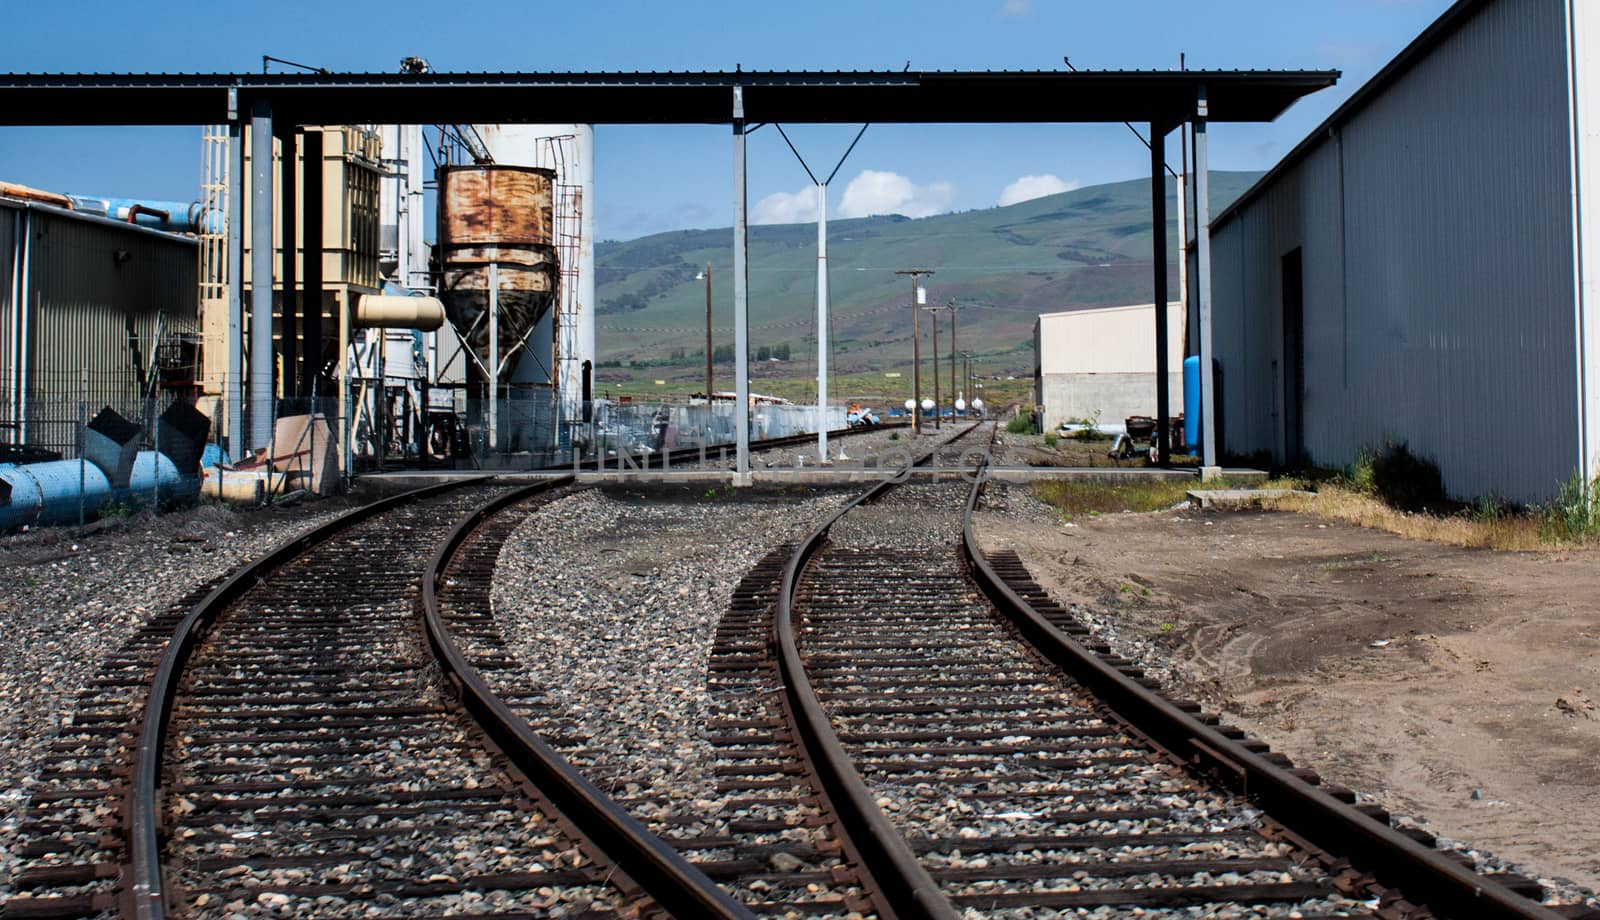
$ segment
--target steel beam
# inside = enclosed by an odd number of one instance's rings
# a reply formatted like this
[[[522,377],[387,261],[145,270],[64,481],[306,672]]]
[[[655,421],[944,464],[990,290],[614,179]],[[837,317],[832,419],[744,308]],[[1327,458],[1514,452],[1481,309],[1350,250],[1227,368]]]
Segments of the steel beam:
[[[320,131],[307,131],[302,134],[302,168],[304,291],[301,313],[302,342],[301,347],[302,374],[301,393],[307,396],[327,395],[320,387],[320,373],[323,362],[323,330],[322,326],[323,284],[324,184],[322,167],[325,135]],[[339,354],[343,354],[348,343],[341,341]]]
[[[283,398],[299,397],[298,354],[299,317],[296,261],[298,218],[296,170],[297,162],[296,127],[280,123],[278,127],[281,153],[279,163],[279,218],[281,241],[280,267],[281,287],[279,333],[282,358],[281,389]]]
[[[272,108],[268,100],[258,99],[253,103],[251,121],[251,281],[251,312],[249,384],[250,449],[268,447],[272,435],[274,358],[272,344],[273,256]]]
[[[1150,128],[1151,179],[1152,275],[1155,320],[1157,433],[1158,463],[1164,466],[1170,463],[1171,451],[1169,426],[1170,418],[1167,302],[1168,298],[1167,271],[1167,247],[1166,182],[1164,153],[1165,125],[1152,122]]]
[[[750,434],[749,427],[748,298],[748,234],[747,213],[746,132],[742,86],[734,85],[733,90],[733,187],[734,219],[733,261],[736,397],[733,415],[736,432],[735,485],[750,485],[749,447]]]
[[[242,280],[243,276],[243,203],[246,190],[243,123],[237,116],[228,122],[229,137],[227,174],[229,186],[227,193],[228,206],[227,229],[228,234],[227,317],[227,363],[224,393],[225,444],[235,461],[239,459],[244,447],[243,404],[244,357]]]
[[[1207,121],[1208,107],[1205,85],[1199,87],[1194,123],[1196,224],[1197,228],[1197,282],[1199,306],[1199,344],[1201,399],[1202,465],[1208,469],[1218,465],[1215,435],[1215,401],[1213,369],[1212,311]]]

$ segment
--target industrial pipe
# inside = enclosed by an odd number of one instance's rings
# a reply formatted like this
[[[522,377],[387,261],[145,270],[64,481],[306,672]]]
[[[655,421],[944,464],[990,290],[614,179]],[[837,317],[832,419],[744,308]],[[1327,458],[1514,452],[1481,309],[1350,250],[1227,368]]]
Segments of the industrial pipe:
[[[74,206],[67,196],[14,183],[0,182],[0,196],[15,198],[30,201],[34,201],[70,209]]]
[[[363,295],[358,300],[354,318],[357,328],[392,328],[432,331],[442,328],[446,317],[444,305],[439,298],[428,296],[386,295]]]
[[[156,451],[142,451],[135,457],[128,488],[114,488],[105,472],[93,463],[77,460],[64,460],[24,465],[0,464],[0,531],[16,529],[23,526],[73,523],[77,521],[80,504],[93,518],[109,503],[137,503],[157,490],[162,501],[191,500],[198,494],[199,479],[183,476],[168,457]]]

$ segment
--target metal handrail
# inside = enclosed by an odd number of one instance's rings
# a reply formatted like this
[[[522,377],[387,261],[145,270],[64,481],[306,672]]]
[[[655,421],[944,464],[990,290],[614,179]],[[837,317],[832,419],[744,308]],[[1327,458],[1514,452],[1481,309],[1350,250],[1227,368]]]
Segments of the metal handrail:
[[[1038,651],[1090,691],[1136,731],[1196,769],[1204,768],[1291,831],[1329,853],[1350,858],[1414,902],[1423,902],[1443,916],[1475,919],[1514,918],[1521,920],[1559,920],[1561,915],[1462,865],[1313,786],[1119,671],[1056,627],[1003,581],[977,547],[971,517],[988,476],[987,461],[976,477],[967,502],[963,528],[963,550],[976,582],[994,605]]]
[[[463,705],[514,766],[574,825],[661,907],[680,917],[750,920],[753,914],[586,778],[543,739],[494,692],[457,645],[441,611],[437,588],[454,554],[484,520],[512,504],[571,483],[573,476],[532,484],[497,497],[466,515],[443,541],[424,570],[418,606],[430,644],[444,673],[457,686]]]

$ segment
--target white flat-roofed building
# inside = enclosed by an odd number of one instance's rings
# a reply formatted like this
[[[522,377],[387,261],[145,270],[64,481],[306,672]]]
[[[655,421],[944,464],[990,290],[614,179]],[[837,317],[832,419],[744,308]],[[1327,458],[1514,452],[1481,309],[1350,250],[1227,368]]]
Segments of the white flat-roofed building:
[[[1042,407],[1044,430],[1052,430],[1064,423],[1096,418],[1103,425],[1119,425],[1131,415],[1155,416],[1157,407],[1155,329],[1155,304],[1145,304],[1081,309],[1040,315],[1035,325],[1035,402]],[[1183,312],[1178,301],[1167,304],[1169,336],[1168,382],[1172,411],[1175,416],[1182,408]]]

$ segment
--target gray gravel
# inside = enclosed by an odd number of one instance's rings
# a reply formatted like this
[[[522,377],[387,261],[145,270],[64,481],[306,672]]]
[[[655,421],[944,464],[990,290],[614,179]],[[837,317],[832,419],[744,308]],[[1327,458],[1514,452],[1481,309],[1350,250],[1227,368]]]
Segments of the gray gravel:
[[[7,640],[0,644],[0,852],[0,895],[8,895],[19,863],[14,854],[20,813],[29,784],[37,778],[40,754],[72,711],[74,694],[98,671],[99,663],[146,622],[197,585],[218,576],[290,536],[328,520],[349,506],[341,502],[262,512],[235,512],[212,506],[157,517],[148,514],[95,526],[84,536],[63,528],[10,536],[0,542],[0,571],[5,572],[0,597],[0,628]]]
[[[550,707],[573,718],[588,738],[583,750],[567,751],[601,787],[620,797],[664,796],[697,811],[708,811],[715,780],[701,770],[713,755],[702,734],[707,714],[706,671],[714,631],[742,575],[774,546],[800,538],[818,517],[846,500],[846,493],[751,491],[730,502],[726,490],[711,490],[710,497],[681,490],[655,490],[656,501],[631,490],[588,490],[557,501],[529,517],[506,543],[499,558],[493,604],[501,634],[531,680],[547,690]]]

